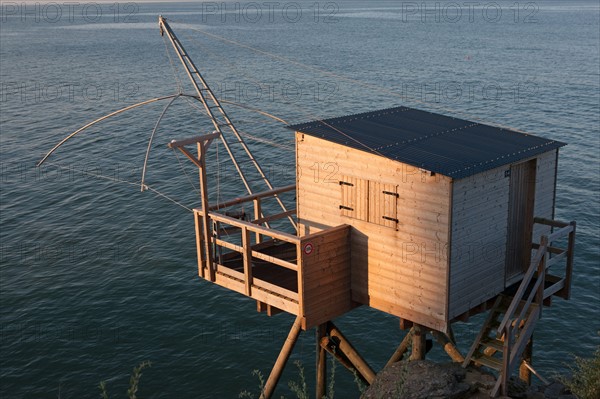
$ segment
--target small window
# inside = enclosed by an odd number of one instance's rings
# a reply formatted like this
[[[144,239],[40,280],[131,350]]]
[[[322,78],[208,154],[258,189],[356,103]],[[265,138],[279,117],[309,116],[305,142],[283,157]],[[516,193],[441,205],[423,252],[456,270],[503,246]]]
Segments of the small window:
[[[368,180],[345,176],[342,176],[342,178],[339,182],[341,193],[341,203],[339,206],[341,215],[367,221],[368,219],[368,192],[369,182]]]
[[[347,176],[343,176],[339,182],[341,193],[341,202],[339,206],[340,215],[396,229],[398,224],[397,213],[398,195],[398,186],[390,184],[386,184]]]
[[[371,181],[369,195],[370,199],[369,203],[370,207],[369,212],[369,222],[396,229],[398,224],[397,211],[397,205],[399,196],[397,186],[395,185],[381,183]]]

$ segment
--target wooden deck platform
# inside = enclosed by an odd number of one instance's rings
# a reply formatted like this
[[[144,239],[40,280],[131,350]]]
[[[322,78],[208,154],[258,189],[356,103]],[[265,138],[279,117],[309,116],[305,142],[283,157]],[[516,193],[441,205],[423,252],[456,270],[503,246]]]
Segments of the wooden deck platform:
[[[280,310],[302,317],[302,328],[306,330],[346,313],[354,307],[351,297],[350,262],[350,226],[343,225],[324,230],[307,236],[300,237],[262,226],[264,220],[246,221],[233,218],[217,212],[205,212],[195,209],[199,275],[203,278],[256,300],[260,309],[266,309],[269,314]],[[285,217],[291,213],[286,211],[278,216]],[[203,234],[205,227],[209,234]]]

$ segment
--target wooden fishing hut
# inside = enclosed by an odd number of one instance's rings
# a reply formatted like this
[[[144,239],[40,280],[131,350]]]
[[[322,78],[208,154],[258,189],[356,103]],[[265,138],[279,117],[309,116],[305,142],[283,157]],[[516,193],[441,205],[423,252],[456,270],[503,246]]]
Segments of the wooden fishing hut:
[[[332,321],[362,304],[399,317],[401,328],[411,328],[387,363],[400,362],[411,345],[411,359],[423,359],[427,351],[426,336],[432,334],[454,361],[495,369],[499,379],[490,394],[506,393],[508,378],[518,366],[521,379],[530,379],[533,331],[544,306],[550,306],[554,296],[570,299],[576,224],[554,220],[559,149],[565,144],[520,132],[406,107],[400,107],[287,126],[295,132],[296,180],[288,186],[274,188],[243,138],[164,17],[159,17],[160,32],[169,40],[195,90],[195,94],[178,93],[133,104],[102,117],[73,132],[46,154],[38,166],[74,135],[111,116],[152,102],[170,99],[156,123],[149,142],[141,186],[145,190],[144,174],[154,134],[169,106],[180,96],[199,101],[212,124],[212,133],[171,141],[167,146],[182,153],[199,169],[200,205],[194,212],[199,277],[256,300],[258,310],[272,315],[283,311],[297,316],[260,396],[270,398],[301,331],[317,327],[317,358],[316,397],[324,397],[327,352],[369,384],[376,374]],[[215,139],[221,141],[244,186],[245,196],[210,203],[212,188],[207,180],[207,156]],[[452,324],[484,311],[489,312],[468,353],[464,357],[455,346]],[[285,195],[295,194],[295,204],[284,204]],[[286,228],[273,228],[279,222],[289,220]],[[253,211],[238,211],[244,204]]]
[[[258,310],[272,315],[283,311],[297,316],[260,397],[270,398],[301,330],[317,328],[317,398],[325,395],[326,351],[370,384],[376,375],[331,320],[362,304],[399,317],[401,327],[411,329],[387,363],[401,360],[412,342],[411,360],[426,356],[425,336],[431,333],[455,361],[489,367],[498,371],[498,381],[491,394],[506,390],[508,377],[518,366],[522,379],[529,379],[533,330],[544,305],[550,305],[553,295],[568,299],[570,294],[576,224],[554,221],[558,152],[563,143],[515,131],[405,107],[394,108],[289,126],[295,133],[296,183],[279,189],[272,186],[244,140],[164,18],[159,17],[160,32],[167,35],[196,90],[197,95],[213,125],[214,133],[170,142],[169,147],[179,150],[199,168],[202,206],[194,210],[199,277],[254,299]],[[206,156],[214,139],[223,142],[249,194],[217,203],[209,203]],[[468,354],[463,357],[455,346],[451,324],[488,309],[488,316]],[[250,169],[267,188],[258,192],[247,177]],[[281,199],[288,192],[296,193],[296,207],[288,209]],[[277,201],[282,211],[266,214],[265,201]],[[270,224],[289,219],[290,229],[273,229]],[[249,217],[235,211],[245,204],[253,207]]]
[[[400,107],[291,126],[296,133],[297,199],[298,222],[301,237],[344,224],[351,225],[351,286],[352,300],[438,331],[447,332],[452,321],[498,295],[523,277],[530,264],[532,239],[549,232],[549,225],[534,225],[534,217],[553,219],[554,211],[558,151],[563,143],[517,132],[405,107]]]
[[[296,185],[239,198],[219,204],[207,205],[208,212],[196,209],[197,237],[200,276],[257,300],[258,308],[271,314],[282,310],[296,315],[295,333],[314,327],[324,328],[323,336],[337,331],[330,321],[361,304],[398,316],[404,326],[419,326],[421,345],[427,330],[451,336],[451,324],[492,307],[490,317],[467,360],[503,371],[514,369],[526,349],[543,303],[553,295],[569,298],[575,225],[554,221],[558,152],[564,143],[518,132],[405,107],[400,107],[291,126],[296,140]],[[215,211],[252,201],[258,206],[265,199],[295,188],[297,199],[296,210],[248,221],[236,220]],[[298,234],[285,233],[262,226],[266,222],[296,213]],[[373,371],[350,349],[350,361],[368,382],[372,377]],[[567,258],[562,278],[548,273],[548,267]],[[488,336],[492,331],[501,338],[508,328],[513,336],[512,348],[504,348],[504,340]],[[223,227],[242,232],[235,243],[223,238]],[[512,363],[489,354],[488,347],[501,354],[513,350]],[[569,239],[565,250],[550,245],[565,235]],[[213,228],[202,234],[205,217]]]

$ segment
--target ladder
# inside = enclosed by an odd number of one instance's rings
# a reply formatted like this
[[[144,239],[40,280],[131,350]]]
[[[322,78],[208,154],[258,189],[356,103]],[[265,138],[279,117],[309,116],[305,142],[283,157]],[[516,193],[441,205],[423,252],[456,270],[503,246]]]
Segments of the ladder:
[[[490,395],[494,398],[500,389],[503,395],[507,395],[509,377],[517,366],[523,363],[522,355],[529,344],[536,324],[541,316],[544,302],[555,295],[569,300],[570,295],[573,263],[576,223],[573,221],[569,223],[535,217],[534,223],[549,226],[556,230],[549,234],[542,235],[539,242],[532,245],[534,252],[529,266],[517,290],[509,295],[508,290],[498,296],[470,350],[464,360],[463,368],[472,363],[485,366],[498,372],[498,379]],[[548,274],[549,268],[566,259],[565,276],[561,278]],[[567,248],[563,249],[553,246],[553,242],[567,237]]]
[[[530,341],[535,325],[540,317],[539,305],[533,303],[526,311],[525,316],[519,324],[511,326],[514,331],[511,339],[512,343],[507,342],[505,333],[498,333],[498,329],[514,298],[506,295],[499,295],[463,363],[463,368],[472,363],[484,366],[500,373],[491,394],[492,398],[498,393],[504,379],[504,373],[508,377],[512,372],[522,361],[521,357]],[[521,300],[517,308],[519,312],[525,304],[525,301]]]
[[[273,187],[260,165],[253,155],[237,129],[221,105],[214,93],[177,37],[164,17],[159,16],[158,20],[161,35],[166,34],[185,70],[197,94],[197,98],[202,104],[214,127],[214,133],[218,133],[222,142],[238,173],[248,193],[252,195],[255,191],[264,191],[264,187],[257,187],[255,183],[262,183],[271,191]],[[278,196],[274,196],[284,212],[288,211]],[[242,169],[242,164],[248,164],[254,168]],[[287,218],[296,229],[296,224],[292,217]],[[251,178],[247,178],[250,173],[255,175]]]

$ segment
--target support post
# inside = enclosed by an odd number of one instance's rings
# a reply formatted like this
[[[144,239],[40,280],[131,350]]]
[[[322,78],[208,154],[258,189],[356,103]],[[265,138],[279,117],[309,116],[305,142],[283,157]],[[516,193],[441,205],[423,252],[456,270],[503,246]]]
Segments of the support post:
[[[403,339],[398,347],[388,361],[385,366],[386,368],[392,364],[402,360],[405,354],[408,350],[411,344],[412,339],[413,329],[411,328]]]
[[[271,372],[266,382],[259,399],[270,399],[276,387],[285,366],[297,341],[302,325],[302,317],[298,315],[280,352]]]
[[[321,341],[326,335],[326,324],[322,324],[317,327],[316,332],[316,399],[322,399],[326,394],[326,384],[327,386],[326,377],[327,373],[326,354],[327,353],[321,345]]]
[[[436,330],[431,330],[432,334],[436,340],[443,348],[453,361],[459,363],[463,363],[465,359],[463,355],[459,351],[454,344],[453,344],[448,336]]]
[[[366,381],[351,362],[341,352],[341,350],[338,350],[338,344],[332,340],[327,336],[326,336],[321,339],[320,346],[339,362],[343,366],[347,369],[354,373],[355,371],[358,375],[358,377],[362,379],[366,384]]]
[[[410,360],[421,360],[425,359],[426,351],[426,331],[421,325],[415,324],[413,328],[412,341],[412,352]]]
[[[520,365],[519,372],[519,378],[523,381],[530,385],[531,385],[531,371],[527,364],[532,365],[533,339],[533,335],[528,342],[523,354],[523,360]]]
[[[372,384],[375,378],[375,373],[372,369],[360,355],[338,328],[330,321],[327,324],[327,331],[332,339],[335,339],[339,350],[343,353],[356,369],[363,377],[369,385]]]
[[[210,221],[208,211],[209,213],[209,206],[207,186],[206,164],[205,153],[206,151],[202,142],[198,142],[197,146],[198,148],[199,174],[199,178],[201,194],[203,233],[205,246],[206,266],[208,270],[208,276],[210,281],[215,281],[215,275],[213,257],[211,244],[212,236],[210,233],[210,229],[209,225]]]

